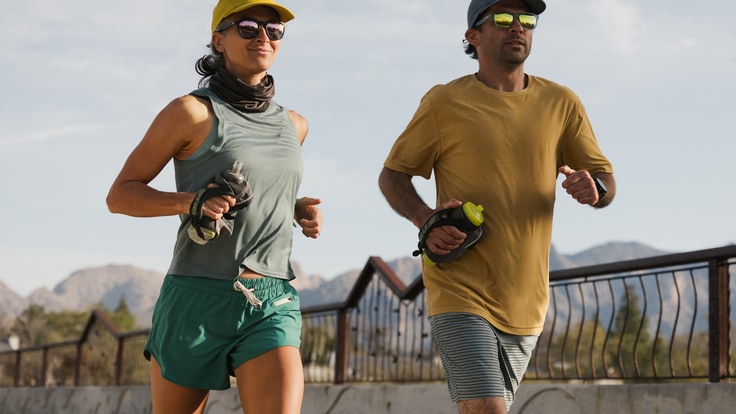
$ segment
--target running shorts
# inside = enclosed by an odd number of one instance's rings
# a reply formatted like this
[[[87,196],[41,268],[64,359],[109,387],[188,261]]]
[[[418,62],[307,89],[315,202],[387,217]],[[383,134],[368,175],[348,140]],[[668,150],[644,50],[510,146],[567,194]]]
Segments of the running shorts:
[[[441,358],[446,375],[449,393],[453,402],[493,397],[504,397],[507,411],[515,399],[517,389],[526,370],[539,336],[521,336],[506,334],[496,329],[486,320],[476,315],[465,313],[444,313],[429,318],[433,337]]]
[[[158,300],[154,309],[152,327],[143,353],[148,360],[153,356],[161,368],[162,376],[167,380],[187,388],[199,389],[222,390],[230,388],[230,378],[238,366],[266,352],[282,346],[291,346],[299,348],[302,322],[298,295],[295,289],[285,280],[267,277],[255,279],[237,279],[245,288],[250,289],[256,300],[249,300],[243,292],[234,290],[233,285],[236,279],[226,280],[167,275],[164,280]],[[256,305],[258,300],[262,301],[261,306]]]

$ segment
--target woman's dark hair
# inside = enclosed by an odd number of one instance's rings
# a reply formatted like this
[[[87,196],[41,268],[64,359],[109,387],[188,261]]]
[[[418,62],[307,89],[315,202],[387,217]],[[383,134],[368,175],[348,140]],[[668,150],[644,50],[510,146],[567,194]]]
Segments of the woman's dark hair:
[[[210,54],[203,56],[196,62],[195,67],[197,73],[202,76],[199,82],[199,86],[202,87],[206,85],[209,78],[217,72],[217,70],[225,64],[224,55],[210,44],[206,46],[210,49]]]

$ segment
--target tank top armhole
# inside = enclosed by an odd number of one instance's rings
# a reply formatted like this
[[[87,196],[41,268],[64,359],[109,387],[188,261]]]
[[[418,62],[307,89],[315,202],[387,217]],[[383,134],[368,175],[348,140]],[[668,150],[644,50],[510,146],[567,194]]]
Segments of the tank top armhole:
[[[209,150],[215,143],[217,139],[218,134],[219,120],[219,116],[215,111],[212,126],[206,138],[202,143],[198,149],[187,158],[187,160],[192,160],[196,159],[201,156]],[[206,98],[212,101],[211,97],[204,93],[196,93],[199,91],[195,91],[190,94],[202,98]]]
[[[215,143],[217,138],[218,130],[218,126],[219,120],[215,115],[213,122],[212,127],[209,132],[208,135],[197,150],[189,157],[188,156],[187,160],[192,160],[196,159],[201,156],[209,150]]]

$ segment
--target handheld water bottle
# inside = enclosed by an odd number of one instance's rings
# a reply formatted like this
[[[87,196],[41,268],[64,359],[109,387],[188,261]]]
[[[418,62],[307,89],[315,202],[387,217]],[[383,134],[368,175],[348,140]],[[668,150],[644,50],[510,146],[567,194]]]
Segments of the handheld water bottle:
[[[420,233],[420,249],[423,261],[429,265],[434,265],[438,263],[448,263],[457,260],[462,256],[478,242],[482,235],[482,224],[484,220],[483,213],[484,209],[482,205],[477,205],[471,202],[465,202],[460,207],[440,211],[434,214],[423,227]],[[466,233],[467,237],[461,245],[449,253],[444,255],[438,255],[432,252],[424,243],[426,237],[433,228],[445,225],[451,225]]]
[[[203,245],[221,235],[231,236],[233,230],[232,221],[237,211],[248,205],[252,197],[252,190],[241,172],[242,162],[235,161],[231,169],[216,175],[212,182],[218,185],[212,187],[208,186],[201,190],[195,198],[190,209],[193,213],[188,231],[189,238],[199,244]],[[236,203],[222,218],[215,220],[201,214],[201,209],[205,200],[218,195],[229,195],[236,198]]]

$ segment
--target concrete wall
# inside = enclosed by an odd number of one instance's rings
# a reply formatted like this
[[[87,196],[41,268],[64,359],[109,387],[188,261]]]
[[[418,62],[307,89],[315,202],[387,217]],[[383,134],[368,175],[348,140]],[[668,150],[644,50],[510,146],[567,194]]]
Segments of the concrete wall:
[[[736,384],[691,384],[589,385],[543,384],[527,383],[522,385],[516,402],[512,409],[512,414],[542,413],[587,414],[649,414],[653,413],[684,414],[733,412],[736,405]],[[449,400],[445,384],[387,385],[306,386],[302,414],[454,414],[458,411]],[[107,413],[130,414],[147,414],[151,413],[149,387],[131,387],[29,388],[0,388],[0,414],[96,414]],[[242,412],[236,391],[232,390],[212,392],[206,414],[237,414]]]

